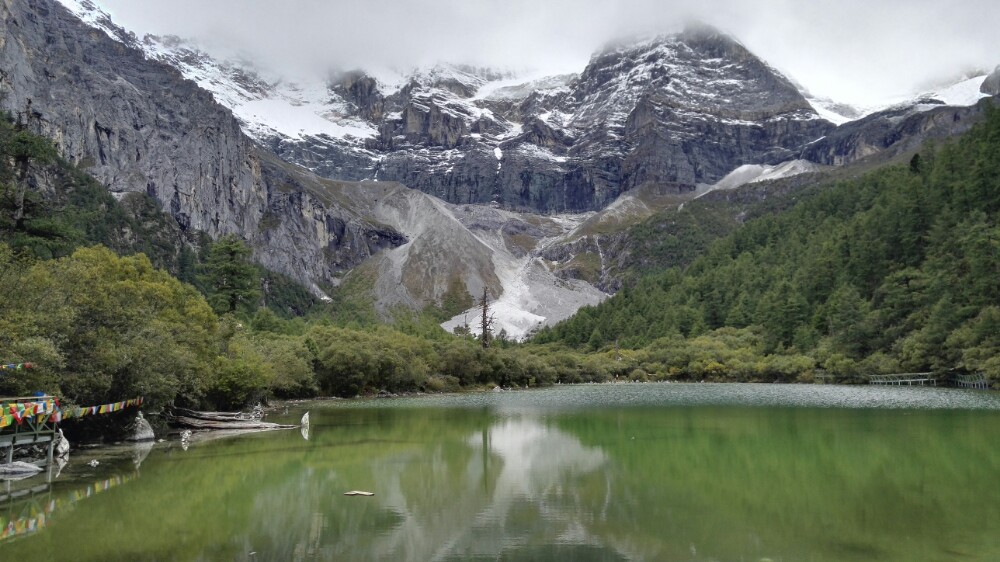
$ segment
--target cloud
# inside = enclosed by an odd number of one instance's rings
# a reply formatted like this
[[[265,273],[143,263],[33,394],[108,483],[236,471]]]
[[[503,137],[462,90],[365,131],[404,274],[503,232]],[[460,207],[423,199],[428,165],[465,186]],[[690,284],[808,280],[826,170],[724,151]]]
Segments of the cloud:
[[[763,0],[751,3],[743,0],[405,0],[287,0],[279,3],[272,0],[99,0],[117,22],[138,33],[174,34],[197,40],[207,51],[222,54],[243,53],[264,65],[293,72],[374,67],[404,69],[445,61],[552,72],[581,71],[592,52],[611,40],[633,34],[648,34],[674,30],[684,21],[695,17],[733,34],[759,56],[817,94],[852,103],[873,103],[893,95],[902,95],[973,67],[992,69],[1000,60],[1000,5],[992,0],[968,0],[953,3],[928,0]]]

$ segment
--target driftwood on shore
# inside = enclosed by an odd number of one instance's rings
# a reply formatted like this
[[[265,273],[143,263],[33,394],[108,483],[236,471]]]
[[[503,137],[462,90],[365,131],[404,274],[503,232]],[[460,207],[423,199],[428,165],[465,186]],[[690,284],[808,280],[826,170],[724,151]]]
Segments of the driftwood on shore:
[[[292,425],[286,425],[261,421],[261,414],[258,409],[251,413],[239,412],[201,412],[180,408],[174,408],[167,418],[173,426],[195,429],[228,430],[257,430],[280,429],[291,429],[298,426]]]
[[[184,408],[174,407],[171,413],[176,416],[180,416],[211,421],[260,421],[263,416],[263,412],[259,407],[250,412],[208,412],[196,411]]]

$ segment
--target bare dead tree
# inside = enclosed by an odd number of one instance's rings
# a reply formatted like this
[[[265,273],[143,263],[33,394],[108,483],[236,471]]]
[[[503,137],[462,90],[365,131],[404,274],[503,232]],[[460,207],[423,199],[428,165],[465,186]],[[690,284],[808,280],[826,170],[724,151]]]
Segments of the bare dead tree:
[[[485,286],[479,304],[482,316],[481,321],[481,326],[480,339],[482,347],[485,349],[489,348],[493,324],[494,324],[494,315],[491,310],[487,290]]]

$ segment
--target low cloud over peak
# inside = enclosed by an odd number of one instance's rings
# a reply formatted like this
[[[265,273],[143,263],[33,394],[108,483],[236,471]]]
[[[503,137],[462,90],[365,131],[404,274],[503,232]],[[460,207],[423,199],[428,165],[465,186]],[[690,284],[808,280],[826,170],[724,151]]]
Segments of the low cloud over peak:
[[[268,0],[98,0],[118,23],[137,33],[172,34],[194,39],[213,54],[241,53],[272,69],[302,72],[357,68],[412,68],[442,61],[555,73],[580,72],[593,52],[616,38],[673,31],[693,17],[735,35],[745,46],[816,94],[855,104],[875,103],[974,68],[993,69],[1000,61],[1000,5],[991,0],[966,0],[957,4],[928,0],[813,0],[763,0],[749,3],[742,0],[624,0],[612,2],[600,0],[373,0],[362,1],[294,0],[278,3]]]

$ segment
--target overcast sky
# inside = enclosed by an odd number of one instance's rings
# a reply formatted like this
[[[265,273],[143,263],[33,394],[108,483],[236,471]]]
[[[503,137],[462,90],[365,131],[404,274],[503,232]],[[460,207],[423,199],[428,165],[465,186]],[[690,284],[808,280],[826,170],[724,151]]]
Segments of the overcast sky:
[[[406,69],[439,61],[459,62],[556,73],[581,71],[593,51],[617,37],[673,31],[686,19],[697,18],[732,34],[755,53],[815,94],[862,106],[923,89],[933,81],[949,78],[972,68],[993,69],[1000,61],[1000,0],[410,0],[97,0],[119,24],[138,33],[174,34],[193,39],[213,54],[242,52],[266,65],[295,71],[378,67]]]

